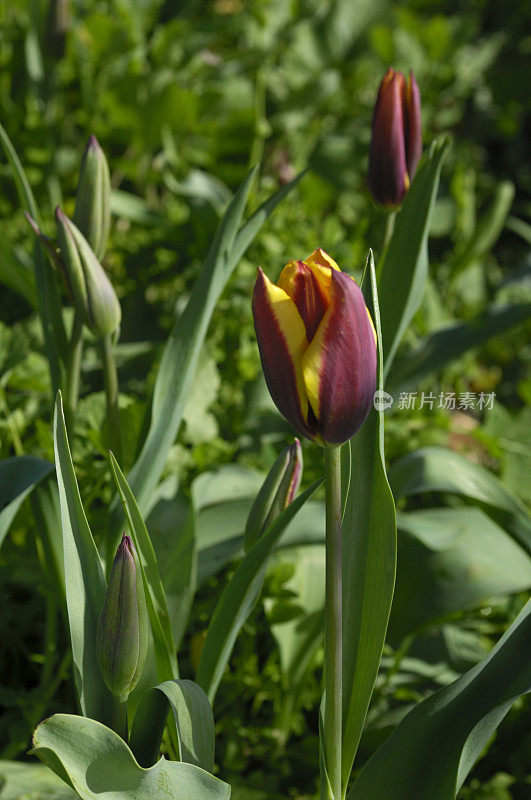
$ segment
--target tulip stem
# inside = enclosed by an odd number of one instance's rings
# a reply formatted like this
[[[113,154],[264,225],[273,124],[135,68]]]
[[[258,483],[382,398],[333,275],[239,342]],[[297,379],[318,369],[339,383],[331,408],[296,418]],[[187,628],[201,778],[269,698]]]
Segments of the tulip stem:
[[[73,425],[73,420],[78,401],[80,381],[80,373],[83,344],[83,322],[77,312],[74,317],[71,336],[69,344],[69,348],[67,366],[67,390],[65,396],[65,414],[68,428],[70,433]]]
[[[342,554],[341,531],[341,447],[325,447],[326,529],[326,591],[325,614],[325,686],[324,745],[325,761],[332,794],[334,800],[341,800],[342,796],[341,762],[342,738]]]
[[[127,708],[127,697],[125,700],[118,697],[114,697],[114,706],[113,729],[127,744],[129,735],[128,731]]]
[[[391,240],[394,230],[396,218],[396,211],[390,211],[386,213],[383,238],[382,241],[382,257],[384,256],[387,250]]]
[[[119,463],[121,459],[121,439],[118,400],[118,382],[116,366],[113,351],[112,339],[110,334],[101,338],[103,363],[104,381],[107,405],[107,422],[108,428],[109,446]]]

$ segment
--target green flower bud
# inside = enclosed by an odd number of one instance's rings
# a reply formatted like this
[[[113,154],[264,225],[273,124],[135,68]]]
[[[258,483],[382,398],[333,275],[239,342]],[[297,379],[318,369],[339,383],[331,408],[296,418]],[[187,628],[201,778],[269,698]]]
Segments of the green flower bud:
[[[81,164],[80,174],[77,191],[75,211],[73,221],[84,236],[99,260],[103,259],[106,251],[111,219],[110,204],[110,176],[106,157],[95,136],[91,135],[88,140]]]
[[[112,284],[89,244],[77,226],[57,207],[55,214],[59,247],[61,251],[60,260],[72,301],[77,311],[90,329],[100,337],[113,333],[119,326],[121,319],[121,308]]]
[[[97,634],[97,657],[104,680],[111,693],[121,700],[125,700],[137,683],[143,668],[147,652],[148,634],[148,626],[147,611],[141,574],[135,549],[130,536],[124,535],[116,553],[108,583],[104,604],[99,619]]]
[[[302,452],[300,442],[296,437],[294,443],[283,450],[273,465],[264,482],[252,506],[248,517],[244,534],[244,548],[246,552],[250,549],[280,514],[293,500],[299,488],[302,476],[303,465]]]

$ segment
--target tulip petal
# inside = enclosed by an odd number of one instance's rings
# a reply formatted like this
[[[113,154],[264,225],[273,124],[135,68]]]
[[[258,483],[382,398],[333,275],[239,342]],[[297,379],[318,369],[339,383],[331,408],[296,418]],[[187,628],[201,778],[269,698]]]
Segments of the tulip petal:
[[[323,317],[329,302],[329,290],[330,278],[328,278],[328,287],[322,288],[322,282],[314,273],[313,269],[304,262],[292,260],[284,267],[276,285],[285,291],[295,304],[305,326],[307,338],[310,342],[315,334]],[[331,269],[327,269],[328,275]]]
[[[379,90],[374,112],[372,126],[372,136],[369,157],[368,180],[369,187],[376,200],[383,205],[394,206],[400,203],[408,187],[408,176],[404,135],[405,127],[403,107],[403,98],[405,87],[405,80],[403,74],[390,69],[384,77]]]
[[[339,271],[340,269],[336,262],[321,248],[317,248],[312,254],[305,259],[305,263],[313,267],[318,266],[326,268],[330,268]]]
[[[352,278],[345,273],[332,271],[332,280],[330,305],[315,336],[303,357],[302,368],[306,390],[311,407],[318,421],[318,429],[325,443],[340,444],[352,437],[366,419],[372,405],[376,382],[376,346],[373,327],[361,290]]]
[[[309,405],[302,373],[302,358],[308,346],[305,326],[294,302],[283,289],[273,284],[259,268],[254,290],[252,304],[254,323],[265,379],[272,398],[280,412],[293,426],[309,438],[313,439],[314,435],[308,422]]]

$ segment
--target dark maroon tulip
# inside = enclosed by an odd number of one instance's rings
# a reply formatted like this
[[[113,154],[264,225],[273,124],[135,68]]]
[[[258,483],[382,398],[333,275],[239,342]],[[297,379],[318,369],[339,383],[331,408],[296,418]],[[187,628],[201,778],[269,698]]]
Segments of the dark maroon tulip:
[[[280,412],[304,436],[321,444],[338,445],[350,439],[362,425],[370,411],[376,386],[376,337],[373,325],[360,288],[350,276],[342,271],[330,256],[319,248],[304,260],[292,260],[283,269],[275,286],[259,268],[253,295],[253,318],[265,378],[272,398]]]
[[[372,138],[369,156],[368,185],[377,202],[388,207],[399,206],[409,188],[422,153],[421,105],[419,89],[411,71],[407,81],[402,73],[390,68],[385,75],[380,85],[374,111],[372,126]]]

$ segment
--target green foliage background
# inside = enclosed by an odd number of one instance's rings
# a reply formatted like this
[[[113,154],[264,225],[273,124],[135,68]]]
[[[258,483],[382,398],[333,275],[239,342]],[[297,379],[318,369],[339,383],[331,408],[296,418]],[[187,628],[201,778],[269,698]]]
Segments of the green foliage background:
[[[531,178],[526,150],[530,119],[525,29],[530,14],[525,2],[436,2],[237,0],[194,1],[72,0],[66,35],[52,25],[47,2],[12,0],[0,6],[0,117],[22,160],[50,234],[53,208],[58,203],[72,213],[80,158],[89,133],[96,134],[109,160],[114,191],[111,244],[105,264],[121,299],[123,316],[119,353],[124,472],[132,465],[138,448],[147,395],[161,347],[175,316],[183,309],[220,215],[251,164],[263,162],[252,196],[253,209],[273,190],[309,165],[310,171],[270,220],[239,266],[217,308],[180,434],[165,471],[179,476],[185,493],[199,474],[231,461],[266,470],[291,433],[272,407],[263,383],[250,313],[250,296],[258,263],[275,279],[286,261],[321,246],[359,277],[369,244],[379,252],[384,219],[366,191],[365,176],[372,108],[379,80],[388,66],[414,71],[422,94],[425,145],[443,132],[452,135],[431,230],[429,291],[402,345],[407,348],[451,321],[468,319],[491,303],[530,300]],[[304,687],[292,737],[285,747],[277,725],[284,697],[278,647],[272,631],[281,598],[289,597],[294,566],[280,557],[266,579],[266,599],[243,629],[216,702],[217,761],[237,800],[313,796],[317,733],[316,704],[320,689],[319,660]],[[420,392],[496,392],[493,410],[467,413],[436,409],[396,410],[387,417],[387,456],[391,461],[423,445],[444,445],[491,469],[525,502],[530,502],[530,429],[529,326],[519,326],[465,355],[415,389]],[[60,614],[43,615],[51,595],[26,502],[0,552],[0,705],[0,756],[23,757],[34,724],[54,710],[75,710],[66,637]],[[367,757],[409,706],[480,659],[523,603],[519,595],[501,598],[443,620],[387,656],[362,742],[361,758]],[[0,297],[0,458],[27,453],[53,460],[48,372],[31,298],[3,285]],[[73,444],[74,462],[94,533],[103,528],[112,492],[105,454],[104,405],[97,350],[89,338],[82,376],[82,396]],[[529,790],[529,704],[519,700],[461,794],[464,800],[524,800]],[[31,266],[32,238],[20,209],[7,164],[0,160],[0,268]],[[180,657],[184,677],[194,677],[196,651],[228,572],[211,579],[198,593]],[[320,476],[320,453],[305,447],[305,484]],[[425,501],[416,497],[401,501],[403,510],[419,510]]]

